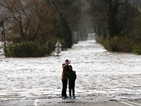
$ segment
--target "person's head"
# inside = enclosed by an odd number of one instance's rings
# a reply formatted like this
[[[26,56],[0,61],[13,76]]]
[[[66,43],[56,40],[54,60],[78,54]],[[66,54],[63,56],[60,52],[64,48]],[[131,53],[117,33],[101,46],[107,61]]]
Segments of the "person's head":
[[[70,64],[69,66],[69,70],[72,70],[72,66]]]
[[[66,64],[69,64],[69,60],[67,58],[65,61]]]

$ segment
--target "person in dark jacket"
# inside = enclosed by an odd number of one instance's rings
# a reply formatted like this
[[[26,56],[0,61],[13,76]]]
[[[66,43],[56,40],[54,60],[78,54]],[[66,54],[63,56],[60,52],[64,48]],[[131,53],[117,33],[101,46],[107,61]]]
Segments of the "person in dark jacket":
[[[61,77],[62,83],[62,97],[63,99],[67,98],[66,89],[67,91],[67,81],[68,83],[67,77],[67,73],[69,70],[69,60],[67,59],[66,58],[65,63],[62,64],[63,71],[62,72],[62,79]]]
[[[72,66],[70,64],[69,66],[69,70],[67,74],[67,78],[69,79],[69,97],[70,99],[73,98],[75,99],[75,84],[76,76],[76,72],[72,70]],[[72,96],[71,94],[72,92]]]

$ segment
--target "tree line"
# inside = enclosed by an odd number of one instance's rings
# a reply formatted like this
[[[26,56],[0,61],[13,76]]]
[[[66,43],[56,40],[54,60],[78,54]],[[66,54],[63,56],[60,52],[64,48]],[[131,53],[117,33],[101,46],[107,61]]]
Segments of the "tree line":
[[[141,54],[141,33],[140,29],[141,25],[141,13],[138,8],[132,4],[127,0],[89,0],[90,4],[89,12],[92,14],[93,18],[93,27],[96,34],[96,40],[104,46],[107,50],[117,52],[133,52],[139,54]]]
[[[4,8],[4,10],[1,15],[2,19],[3,17],[5,27],[6,39],[9,43],[7,43],[7,46],[5,51],[5,55],[8,57],[27,57],[32,56],[30,57],[39,56],[45,56],[50,54],[54,49],[55,44],[59,39],[63,46],[63,48],[71,48],[72,44],[73,44],[72,33],[77,26],[80,17],[79,16],[79,5],[80,0],[28,0],[1,0],[0,3],[0,7]],[[29,53],[31,47],[32,49],[31,53]]]

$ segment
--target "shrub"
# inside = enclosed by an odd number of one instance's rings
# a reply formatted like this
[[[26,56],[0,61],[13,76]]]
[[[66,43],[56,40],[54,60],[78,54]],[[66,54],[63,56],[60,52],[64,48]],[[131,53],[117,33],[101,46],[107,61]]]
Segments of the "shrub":
[[[132,40],[133,39],[131,39],[126,36],[118,37],[120,36],[114,36],[113,38],[107,39],[103,39],[102,38],[101,43],[104,47],[106,49],[110,51],[117,52],[132,52],[132,47],[134,43]]]
[[[141,54],[141,50],[140,46],[136,45],[132,47],[134,48],[133,49],[132,52],[136,54],[140,54],[139,55]]]
[[[7,47],[6,51],[7,49],[6,56],[9,57],[41,57],[46,55],[49,54],[50,51],[48,49],[45,45],[38,42],[30,41],[26,41],[28,42],[15,43],[17,44],[7,46]]]
[[[28,41],[24,42],[16,43],[12,45],[7,46],[5,54],[6,52],[6,57],[42,57],[48,55],[50,55],[52,52],[53,51],[55,50],[55,45],[58,40],[58,39],[54,37],[54,38],[49,39],[45,44],[39,43],[41,42],[33,41]],[[62,48],[65,49],[66,49],[66,43],[64,42],[65,41],[61,39],[59,40],[62,45]]]

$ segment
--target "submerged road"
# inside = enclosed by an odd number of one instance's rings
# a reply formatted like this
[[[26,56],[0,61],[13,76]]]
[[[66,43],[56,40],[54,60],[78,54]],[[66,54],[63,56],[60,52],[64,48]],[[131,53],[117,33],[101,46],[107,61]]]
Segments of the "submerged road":
[[[51,57],[37,58],[0,58],[0,64],[1,68],[0,71],[0,77],[1,75],[0,81],[1,85],[0,86],[1,93],[0,94],[0,106],[67,106],[126,106],[141,106],[141,101],[140,103],[141,97],[141,82],[140,84],[141,74],[140,70],[141,62],[141,57],[137,55],[132,54],[120,53],[111,53],[105,50],[102,46],[98,44],[93,40],[86,41],[80,41],[78,44],[74,44],[71,50],[63,51],[59,57],[49,56]],[[61,77],[61,63],[67,58],[71,59],[71,63],[77,73],[78,77],[76,81],[76,99],[64,99],[66,100],[60,98],[61,86],[60,75]]]

